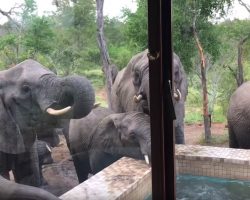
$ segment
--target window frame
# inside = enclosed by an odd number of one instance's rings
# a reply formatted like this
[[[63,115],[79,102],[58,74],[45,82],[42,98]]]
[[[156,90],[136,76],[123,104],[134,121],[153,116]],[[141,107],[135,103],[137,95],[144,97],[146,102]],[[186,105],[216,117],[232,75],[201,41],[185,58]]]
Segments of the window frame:
[[[174,147],[174,138],[173,119],[169,103],[171,98],[169,80],[171,85],[172,81],[172,49],[171,34],[172,30],[171,21],[171,7],[172,3],[171,0],[166,1],[162,0],[148,0],[148,41],[149,57],[152,56],[149,60],[149,74],[150,96],[151,135],[152,161],[152,196],[153,200],[166,199],[176,199],[175,184],[175,163],[174,154],[175,156]]]

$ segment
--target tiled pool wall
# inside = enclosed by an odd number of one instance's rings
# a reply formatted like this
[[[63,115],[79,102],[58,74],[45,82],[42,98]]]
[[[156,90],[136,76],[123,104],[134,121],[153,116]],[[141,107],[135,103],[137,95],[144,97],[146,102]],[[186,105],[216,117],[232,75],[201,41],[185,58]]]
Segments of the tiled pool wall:
[[[124,157],[119,160],[103,170],[77,186],[60,197],[63,200],[143,200],[152,193],[151,181],[151,168],[142,160],[136,160],[129,158]]]
[[[217,147],[206,146],[192,145],[176,145],[176,168],[177,174],[186,174],[204,176],[233,179],[246,180],[250,180],[250,150],[237,149]]]
[[[103,170],[86,181],[80,184],[60,197],[63,200],[101,200],[105,199],[110,200],[143,200],[152,193],[151,180],[151,168],[143,161],[124,157]],[[176,145],[175,151],[176,157],[176,170],[177,174],[185,174],[214,177],[245,180],[250,180],[250,150],[234,149],[217,147],[193,145]]]

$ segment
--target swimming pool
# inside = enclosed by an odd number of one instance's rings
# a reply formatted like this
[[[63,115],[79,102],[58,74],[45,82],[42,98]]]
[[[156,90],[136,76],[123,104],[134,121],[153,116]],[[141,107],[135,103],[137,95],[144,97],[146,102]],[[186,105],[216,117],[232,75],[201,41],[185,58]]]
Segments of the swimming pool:
[[[178,175],[176,182],[176,199],[179,200],[250,200],[250,181],[246,181],[226,179],[217,178],[201,176],[183,175]],[[150,196],[146,200],[152,199]]]

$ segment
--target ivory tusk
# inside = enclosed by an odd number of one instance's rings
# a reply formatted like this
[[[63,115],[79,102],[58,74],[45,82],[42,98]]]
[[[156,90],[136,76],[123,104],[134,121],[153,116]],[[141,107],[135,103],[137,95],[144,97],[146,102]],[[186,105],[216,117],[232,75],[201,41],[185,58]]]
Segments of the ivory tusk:
[[[71,106],[69,106],[67,107],[59,110],[51,109],[53,108],[48,108],[46,111],[48,114],[57,116],[62,115],[68,112],[71,108]]]
[[[134,98],[134,102],[138,103],[139,102],[141,101],[142,97],[141,93],[140,95],[136,96],[135,94]]]
[[[102,103],[95,103],[92,109],[99,107],[101,104]]]
[[[179,101],[182,97],[181,93],[179,89],[177,89],[178,97],[179,95]]]
[[[174,92],[174,98],[178,101],[182,98],[181,91],[180,93],[179,89],[176,89],[176,92]]]
[[[51,148],[46,144],[46,148],[47,148],[49,152],[52,152]]]
[[[145,160],[148,165],[151,163],[149,163],[149,159],[148,155],[144,155]]]

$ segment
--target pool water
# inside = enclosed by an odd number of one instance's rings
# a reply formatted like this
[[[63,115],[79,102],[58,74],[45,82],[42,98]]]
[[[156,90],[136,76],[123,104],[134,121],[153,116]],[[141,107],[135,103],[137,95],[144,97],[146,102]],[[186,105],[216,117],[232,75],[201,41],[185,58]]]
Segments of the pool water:
[[[179,200],[250,200],[250,181],[232,180],[200,176],[182,175],[178,175],[176,182],[176,199]],[[153,199],[152,197],[148,197],[147,200]]]

